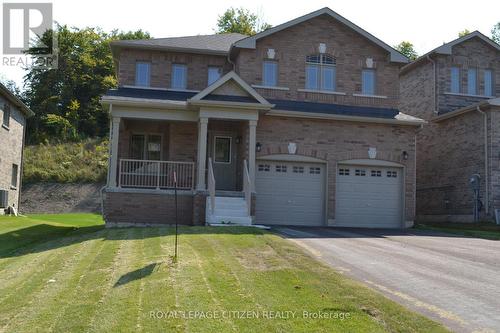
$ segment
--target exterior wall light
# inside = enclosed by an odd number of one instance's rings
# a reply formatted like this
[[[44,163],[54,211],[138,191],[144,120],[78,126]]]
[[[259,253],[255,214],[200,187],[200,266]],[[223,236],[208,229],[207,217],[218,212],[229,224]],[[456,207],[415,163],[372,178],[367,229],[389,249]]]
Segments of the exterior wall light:
[[[259,152],[261,151],[262,147],[261,143],[259,142],[257,142],[256,145],[256,151]]]
[[[403,159],[403,160],[407,160],[409,155],[408,155],[407,151],[403,151],[402,155]]]

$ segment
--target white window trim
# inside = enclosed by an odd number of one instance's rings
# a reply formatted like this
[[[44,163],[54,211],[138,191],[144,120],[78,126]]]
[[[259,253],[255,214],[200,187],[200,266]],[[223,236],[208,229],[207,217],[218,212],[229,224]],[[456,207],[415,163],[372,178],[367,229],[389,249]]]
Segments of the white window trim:
[[[307,59],[307,55],[305,63],[306,67],[306,71],[305,76],[306,80],[305,85],[307,85],[307,65],[310,65],[317,66],[319,70],[318,81],[319,79],[318,85],[318,89],[310,89],[306,88],[302,89],[299,89],[299,91],[304,90],[316,92],[317,91],[323,93],[335,93],[337,88],[337,73],[336,58],[330,55],[335,61],[335,64],[327,64],[322,62],[323,56],[328,54],[325,54],[321,53],[320,56],[320,61],[319,63],[313,62],[308,62]],[[323,78],[323,70],[321,70],[325,67],[330,68],[334,68],[335,70],[335,75],[333,83],[335,89],[333,90],[322,90]]]
[[[252,84],[251,86],[254,88],[264,89],[279,90],[287,91],[291,89],[287,87],[275,86],[266,86],[262,85]]]
[[[276,86],[278,85],[279,77],[279,66],[278,61],[277,61],[273,59],[264,59],[262,63],[262,85],[265,86],[264,84],[265,76],[265,67],[266,63],[271,63],[275,65],[276,66],[275,70],[276,80]],[[268,87],[272,87],[274,86],[270,86]]]
[[[147,61],[136,61],[135,66],[135,85],[139,87],[150,87],[151,85],[151,69],[152,65],[151,62]],[[137,78],[138,64],[147,64],[148,66],[148,80],[147,85],[137,85]]]
[[[213,148],[213,159],[214,163],[220,164],[224,164],[228,165],[232,163],[232,152],[233,146],[232,141],[232,137],[230,136],[215,135],[214,137]],[[229,140],[229,162],[217,162],[216,160],[216,156],[215,152],[216,148],[216,142],[217,138],[228,138]]]
[[[471,97],[482,98],[491,99],[496,98],[495,96],[477,95],[470,94],[464,93],[458,93],[448,92],[444,92],[445,95],[459,96],[466,97]]]
[[[151,132],[138,132],[134,131],[130,133],[130,138],[134,135],[143,135],[144,137],[143,155],[143,159],[141,159],[147,161],[149,160],[147,154],[148,150],[147,149],[148,140],[147,140],[149,135],[157,135],[161,137],[160,142],[160,159],[157,161],[164,161],[163,151],[164,149],[164,135],[163,133]],[[129,154],[130,152],[130,146],[129,148]],[[152,160],[155,161],[157,160]]]
[[[353,93],[352,96],[357,97],[371,98],[386,99],[388,98],[388,96],[382,95],[373,95],[361,94]]]
[[[317,93],[335,95],[347,95],[347,94],[343,92],[333,91],[318,90],[312,89],[297,89],[297,91],[302,92],[313,93]]]
[[[377,83],[376,70],[373,68],[363,68],[361,74],[361,91],[363,91],[364,82],[363,77],[363,73],[365,72],[369,72],[373,73],[373,94],[364,94],[363,92],[359,93],[353,94],[353,96],[362,97],[366,97],[383,96],[381,95],[376,95],[375,93],[377,90]],[[386,95],[385,98],[387,98]]]

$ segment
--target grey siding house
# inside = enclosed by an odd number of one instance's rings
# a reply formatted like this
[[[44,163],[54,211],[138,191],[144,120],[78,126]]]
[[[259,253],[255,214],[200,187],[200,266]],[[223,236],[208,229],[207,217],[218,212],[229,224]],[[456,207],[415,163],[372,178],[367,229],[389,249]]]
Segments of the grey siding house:
[[[23,154],[26,119],[34,113],[21,101],[2,84],[0,82],[0,215],[8,213],[9,206],[19,210]]]
[[[429,122],[419,132],[417,139],[419,149],[417,163],[417,220],[446,221],[469,221],[473,220],[474,194],[469,183],[470,178],[474,175],[480,176],[480,194],[481,218],[490,219],[494,217],[494,209],[500,209],[500,46],[479,32],[476,31],[441,46],[402,68],[400,76],[400,109],[404,112],[423,119]]]

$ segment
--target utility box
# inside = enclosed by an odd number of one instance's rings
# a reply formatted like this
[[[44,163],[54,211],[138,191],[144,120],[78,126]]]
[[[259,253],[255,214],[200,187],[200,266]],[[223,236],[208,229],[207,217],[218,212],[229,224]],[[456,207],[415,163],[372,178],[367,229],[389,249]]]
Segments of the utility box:
[[[8,206],[8,197],[9,191],[7,190],[0,190],[0,208],[7,208]]]

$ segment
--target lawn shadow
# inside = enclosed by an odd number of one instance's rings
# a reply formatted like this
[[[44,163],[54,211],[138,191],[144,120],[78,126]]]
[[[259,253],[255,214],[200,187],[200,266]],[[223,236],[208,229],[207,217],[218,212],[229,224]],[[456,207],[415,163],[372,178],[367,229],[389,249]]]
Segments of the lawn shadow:
[[[172,226],[158,227],[138,227],[116,228],[107,228],[103,225],[99,225],[80,227],[74,227],[60,226],[48,224],[38,224],[0,234],[0,259],[5,258],[21,256],[33,253],[37,253],[51,250],[90,240],[100,239],[105,240],[122,240],[145,239],[173,235],[176,229]],[[256,228],[248,227],[216,227],[194,226],[179,226],[179,235],[214,234],[232,234],[237,235],[248,234],[263,235],[264,231]],[[136,231],[130,233],[131,229]]]
[[[141,279],[150,275],[154,272],[156,266],[162,264],[160,263],[151,263],[139,269],[132,271],[121,276],[118,280],[113,287],[115,288],[133,281]]]

